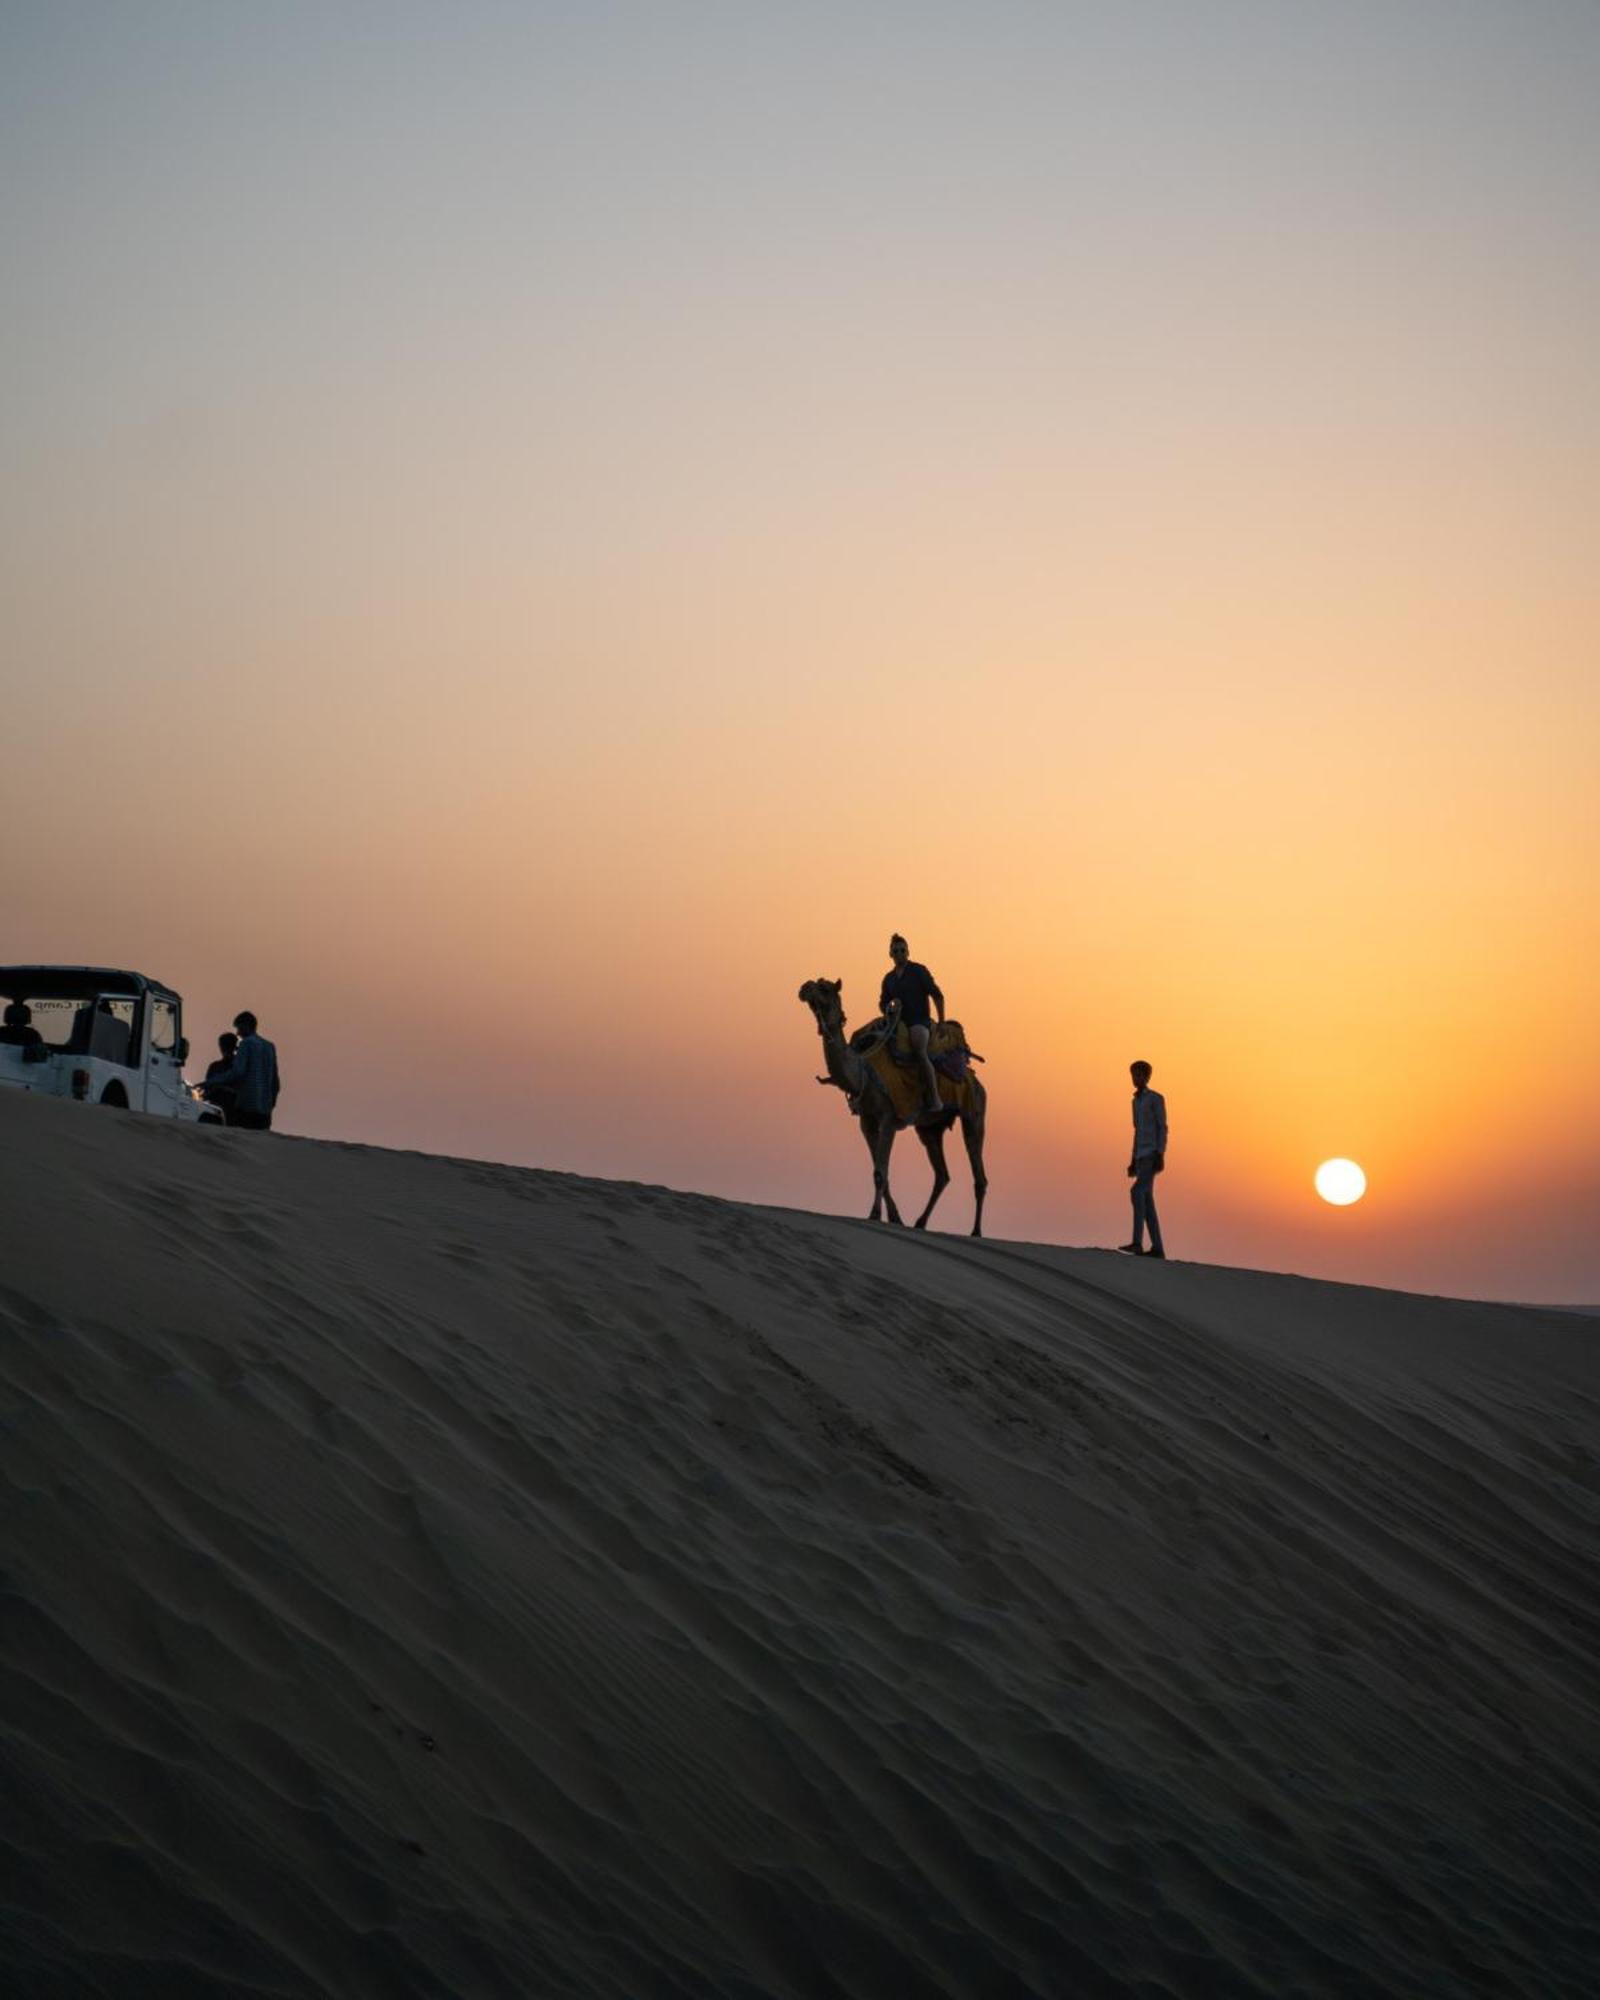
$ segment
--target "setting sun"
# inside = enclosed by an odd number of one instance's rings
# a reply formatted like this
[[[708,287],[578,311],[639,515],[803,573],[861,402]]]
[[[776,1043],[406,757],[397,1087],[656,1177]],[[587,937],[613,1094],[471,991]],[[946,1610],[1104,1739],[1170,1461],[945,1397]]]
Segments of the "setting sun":
[[[1315,1172],[1315,1187],[1322,1199],[1335,1206],[1348,1206],[1360,1200],[1366,1191],[1367,1182],[1363,1169],[1351,1159],[1335,1158],[1323,1162]]]

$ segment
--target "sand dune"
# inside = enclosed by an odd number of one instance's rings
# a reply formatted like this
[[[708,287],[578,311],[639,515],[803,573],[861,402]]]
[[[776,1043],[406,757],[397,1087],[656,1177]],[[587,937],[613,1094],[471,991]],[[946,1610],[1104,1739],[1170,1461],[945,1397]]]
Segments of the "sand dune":
[[[1064,1250],[913,1235],[646,1188],[327,1144],[178,1128],[89,1108],[0,1095],[0,1464],[4,1478],[2,1945],[13,1991],[35,2000],[102,1995],[581,1996],[581,2000],[809,1996],[1594,1994],[1600,1962],[1600,1614],[1600,1339],[1584,1318]]]

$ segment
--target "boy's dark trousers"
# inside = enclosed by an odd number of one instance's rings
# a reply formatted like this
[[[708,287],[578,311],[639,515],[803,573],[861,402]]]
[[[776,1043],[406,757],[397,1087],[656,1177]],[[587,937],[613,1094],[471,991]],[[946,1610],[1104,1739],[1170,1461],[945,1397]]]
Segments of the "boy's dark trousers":
[[[1132,1243],[1136,1246],[1142,1246],[1146,1225],[1149,1231],[1151,1249],[1158,1252],[1164,1250],[1153,1195],[1153,1185],[1157,1170],[1155,1154],[1147,1154],[1135,1159],[1136,1170],[1130,1192],[1133,1215]]]

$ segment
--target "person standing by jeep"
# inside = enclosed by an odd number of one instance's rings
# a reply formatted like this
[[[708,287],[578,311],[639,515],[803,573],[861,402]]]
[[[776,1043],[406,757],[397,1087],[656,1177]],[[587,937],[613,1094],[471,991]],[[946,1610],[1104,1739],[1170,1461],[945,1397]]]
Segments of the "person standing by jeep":
[[[1133,1241],[1120,1247],[1124,1254],[1147,1255],[1164,1260],[1165,1254],[1153,1194],[1154,1177],[1163,1171],[1168,1132],[1164,1095],[1148,1088],[1153,1065],[1141,1060],[1129,1065],[1134,1088],[1132,1104],[1133,1140],[1132,1153],[1127,1172],[1132,1181]],[[1147,1251],[1142,1240],[1147,1226],[1151,1243]]]
[[[941,1025],[945,1017],[944,995],[926,966],[910,960],[907,940],[897,933],[888,941],[893,967],[883,980],[880,992],[880,1008],[886,1019],[896,1010],[898,1020],[906,1024],[913,1054],[921,1068],[923,1089],[922,1116],[941,1110],[937,1077],[928,1051],[931,1030],[930,1001]]]
[[[244,1010],[233,1021],[240,1040],[227,1066],[207,1075],[207,1087],[231,1090],[234,1101],[226,1114],[227,1124],[249,1130],[269,1130],[281,1086],[275,1045],[259,1035],[255,1014]]]
[[[230,1115],[235,1105],[235,1094],[232,1088],[216,1080],[231,1068],[240,1039],[237,1033],[227,1031],[218,1036],[219,1055],[208,1065],[205,1079],[201,1087],[201,1096],[221,1113],[224,1123],[230,1122]]]

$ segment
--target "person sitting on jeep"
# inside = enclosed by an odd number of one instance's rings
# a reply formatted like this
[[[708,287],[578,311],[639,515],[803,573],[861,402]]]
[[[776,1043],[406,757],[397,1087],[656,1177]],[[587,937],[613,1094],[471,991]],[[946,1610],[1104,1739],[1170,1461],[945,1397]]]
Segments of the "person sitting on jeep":
[[[893,968],[884,978],[880,992],[880,1007],[885,1017],[906,1023],[912,1051],[921,1068],[924,1100],[920,1117],[941,1109],[937,1077],[929,1053],[931,1026],[929,1007],[930,1000],[942,1025],[945,1017],[944,995],[925,965],[909,960],[909,948],[904,937],[896,933],[888,943]]]
[[[39,1030],[33,1026],[31,1009],[25,1001],[13,1000],[4,1009],[4,1025],[0,1027],[0,1045],[30,1048],[43,1047],[43,1038]]]

